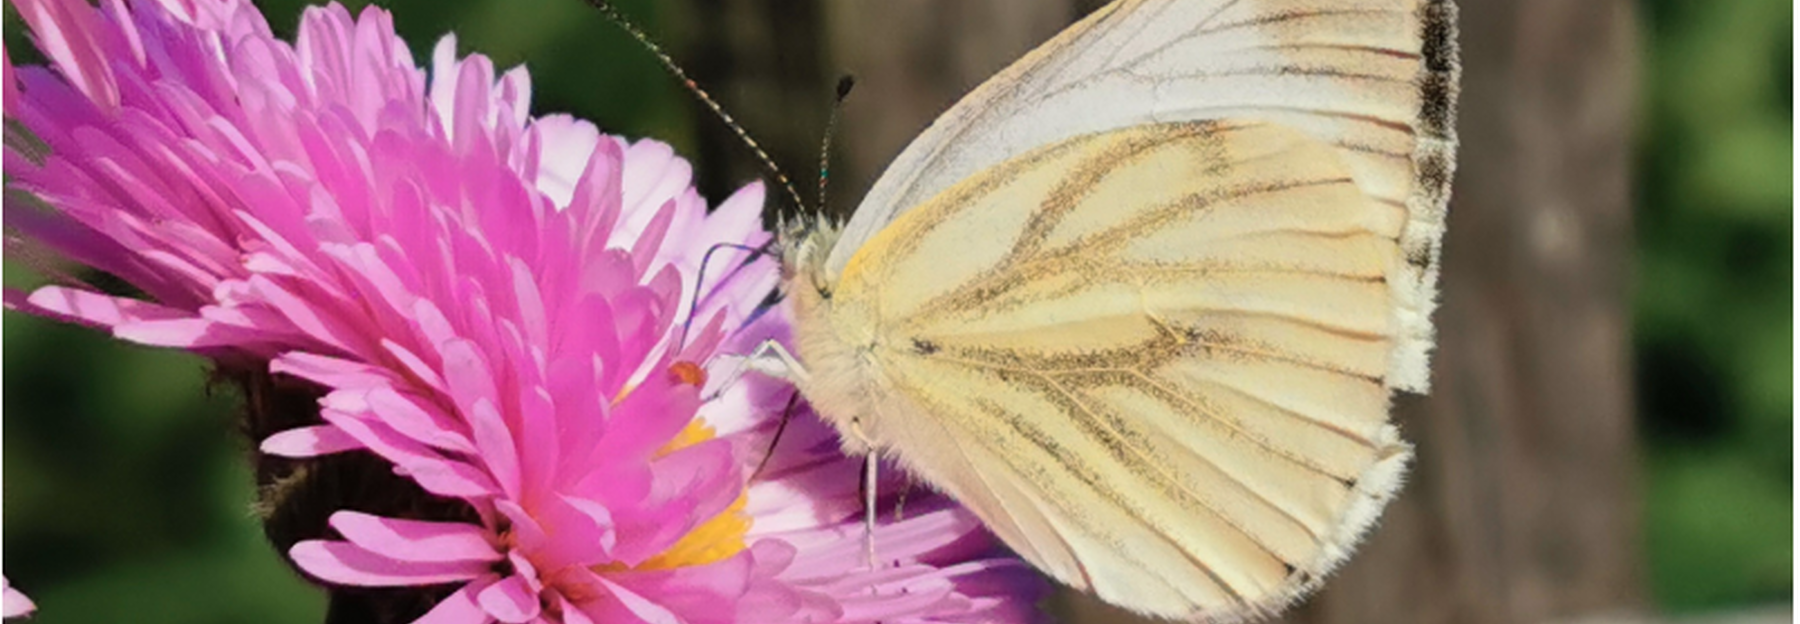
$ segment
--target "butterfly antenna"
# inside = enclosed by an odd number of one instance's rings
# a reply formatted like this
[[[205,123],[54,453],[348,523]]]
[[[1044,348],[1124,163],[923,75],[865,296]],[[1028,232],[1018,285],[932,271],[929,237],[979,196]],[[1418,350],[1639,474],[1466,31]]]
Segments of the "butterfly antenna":
[[[682,70],[666,52],[631,21],[609,0],[584,0],[587,4],[597,9],[610,21],[624,30],[655,56],[667,71],[724,123],[728,126],[741,142],[749,148],[767,171],[784,188],[798,210],[803,211],[806,207],[797,190],[786,175],[766,152],[723,107]]]
[[[829,175],[830,152],[843,103],[856,83],[854,77],[846,74],[840,78],[836,86],[836,96],[828,118],[820,150],[817,209],[822,212],[827,211],[827,190]]]
[[[776,239],[772,237],[762,245],[754,247],[735,243],[717,243],[711,246],[703,256],[698,272],[694,291],[690,299],[689,313],[683,323],[676,344],[676,352],[685,347],[690,328],[697,314],[699,303],[704,292],[706,272],[715,252],[725,249],[745,251],[750,253],[739,266],[739,268],[759,257],[771,253]]]

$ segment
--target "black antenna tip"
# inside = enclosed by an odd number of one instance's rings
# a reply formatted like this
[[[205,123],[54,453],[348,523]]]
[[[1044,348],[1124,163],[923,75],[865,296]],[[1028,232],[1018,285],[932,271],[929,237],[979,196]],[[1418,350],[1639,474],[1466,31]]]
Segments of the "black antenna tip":
[[[840,102],[845,99],[851,91],[855,84],[855,79],[853,75],[845,74],[839,78],[836,87],[836,97]]]

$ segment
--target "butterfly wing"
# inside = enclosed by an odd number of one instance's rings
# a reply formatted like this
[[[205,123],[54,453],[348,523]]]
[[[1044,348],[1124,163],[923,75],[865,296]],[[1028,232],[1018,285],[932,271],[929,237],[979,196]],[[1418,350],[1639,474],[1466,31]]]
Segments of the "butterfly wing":
[[[1142,126],[1076,138],[1027,153],[962,181],[889,224],[850,261],[830,298],[831,319],[799,319],[804,331],[874,337],[857,364],[813,366],[808,398],[856,415],[859,433],[962,501],[1022,555],[1061,580],[1122,606],[1169,617],[1232,617],[1271,611],[1302,593],[1343,558],[1397,486],[1408,450],[1388,422],[1388,353],[1399,331],[1387,282],[1403,271],[1404,208],[1365,196],[1333,146],[1298,131],[1258,121],[1228,120]],[[818,338],[802,338],[802,356],[822,352]]]
[[[858,207],[826,262],[826,274],[836,276],[864,243],[903,212],[919,206],[953,184],[1016,155],[1079,135],[1147,124],[1233,117],[1264,119],[1299,129],[1332,145],[1364,194],[1405,209],[1406,218],[1400,242],[1410,267],[1391,284],[1409,324],[1393,348],[1393,387],[1424,391],[1440,237],[1455,145],[1453,123],[1457,70],[1454,4],[1446,0],[1124,0],[1103,7],[990,79],[940,117],[896,158]]]

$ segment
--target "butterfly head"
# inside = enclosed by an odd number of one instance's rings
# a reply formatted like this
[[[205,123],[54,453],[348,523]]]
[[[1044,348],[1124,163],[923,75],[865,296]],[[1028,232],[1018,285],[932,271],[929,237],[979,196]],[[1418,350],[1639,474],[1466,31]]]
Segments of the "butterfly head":
[[[781,224],[779,229],[783,254],[783,281],[791,296],[824,302],[829,302],[836,280],[826,271],[826,261],[841,232],[840,227],[822,216],[810,218],[805,217]]]

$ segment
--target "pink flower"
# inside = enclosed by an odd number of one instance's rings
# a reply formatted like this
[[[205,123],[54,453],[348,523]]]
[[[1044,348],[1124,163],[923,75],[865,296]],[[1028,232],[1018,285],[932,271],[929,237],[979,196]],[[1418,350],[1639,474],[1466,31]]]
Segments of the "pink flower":
[[[386,12],[371,7],[355,19],[339,5],[307,10],[294,45],[276,40],[252,5],[234,0],[107,1],[33,0],[16,2],[54,68],[5,66],[6,114],[31,135],[8,135],[4,166],[10,189],[5,219],[32,242],[133,285],[143,297],[120,297],[72,284],[6,295],[9,307],[108,329],[121,339],[206,353],[245,381],[254,414],[269,394],[298,393],[299,415],[271,418],[260,464],[284,466],[266,480],[272,539],[285,511],[328,517],[329,529],[300,521],[289,554],[300,569],[331,586],[402,588],[429,599],[411,617],[423,622],[1023,621],[1045,588],[1021,563],[1001,554],[969,513],[919,490],[901,519],[885,513],[875,537],[881,565],[867,568],[855,461],[841,456],[827,429],[800,410],[764,473],[756,475],[791,390],[763,379],[714,388],[728,362],[713,359],[785,333],[785,319],[756,313],[778,278],[770,258],[723,252],[697,284],[702,256],[716,243],[761,246],[761,186],[746,187],[708,214],[686,163],[660,142],[629,143],[567,116],[529,116],[530,81],[522,67],[498,75],[486,57],[454,58],[454,38],[438,43],[429,72],[418,69]],[[354,457],[375,457],[417,491],[293,496]],[[890,478],[882,499],[897,503],[901,483]]]
[[[26,616],[33,612],[36,608],[35,604],[25,595],[10,585],[10,583],[4,576],[0,576],[0,617],[10,618]]]

